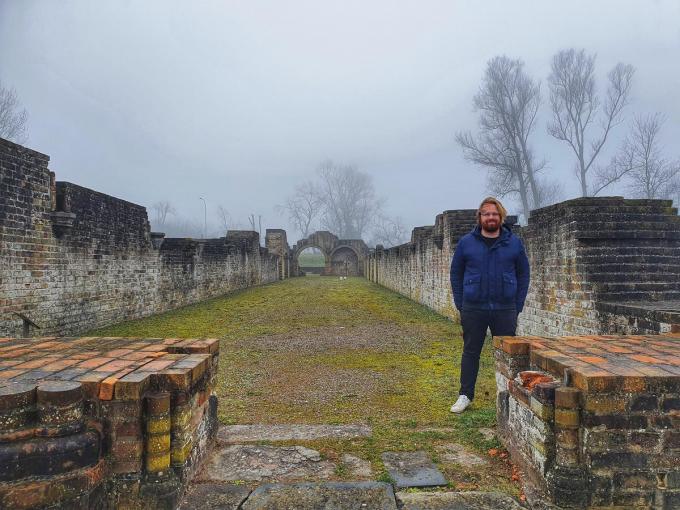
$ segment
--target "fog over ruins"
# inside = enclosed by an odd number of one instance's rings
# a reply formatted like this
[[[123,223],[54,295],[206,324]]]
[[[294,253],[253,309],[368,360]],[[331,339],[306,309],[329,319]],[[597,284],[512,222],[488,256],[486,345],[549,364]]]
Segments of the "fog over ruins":
[[[0,509],[460,510],[680,509],[680,154],[680,4],[674,1],[531,2],[527,1],[441,2],[113,2],[0,0]]]

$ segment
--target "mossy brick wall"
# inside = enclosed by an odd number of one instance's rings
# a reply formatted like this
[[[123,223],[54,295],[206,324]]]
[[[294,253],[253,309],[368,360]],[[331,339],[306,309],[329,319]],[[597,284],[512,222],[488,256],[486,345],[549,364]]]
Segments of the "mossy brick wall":
[[[551,335],[613,333],[632,334],[661,333],[680,329],[680,235],[680,220],[670,201],[658,200],[629,200],[618,197],[573,199],[532,212],[528,226],[513,229],[523,240],[531,265],[531,282],[525,308],[519,319],[519,332],[525,334]],[[475,226],[475,210],[459,210],[438,215],[434,226],[413,229],[411,242],[385,250],[379,246],[371,252],[365,264],[365,273],[369,279],[415,300],[446,316],[458,318],[452,302],[449,275],[451,258],[457,241]]]
[[[197,471],[214,438],[217,425],[217,401],[214,395],[219,351],[219,341],[187,339],[63,338],[47,337],[24,339],[0,338],[0,508],[23,509],[43,508],[94,509],[120,508],[139,509],[174,509],[188,483]]]
[[[497,416],[499,436],[512,455],[513,462],[520,466],[533,494],[542,495],[562,508],[680,508],[680,334],[641,336],[573,336],[560,338],[520,337],[500,337],[494,339],[497,387]]]
[[[55,175],[48,170],[48,156],[0,139],[0,335],[16,336],[22,333],[24,322],[19,313],[42,328],[30,330],[30,334],[72,334],[108,324],[149,315],[212,297],[236,289],[277,280],[279,276],[279,257],[260,247],[258,234],[253,232],[229,232],[226,238],[204,240],[182,239],[163,239],[150,233],[146,208],[66,182],[55,182]]]

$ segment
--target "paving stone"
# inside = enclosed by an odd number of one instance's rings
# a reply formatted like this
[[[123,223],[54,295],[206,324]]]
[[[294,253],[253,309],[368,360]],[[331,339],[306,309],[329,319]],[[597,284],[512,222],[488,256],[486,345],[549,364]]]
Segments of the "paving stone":
[[[307,425],[285,424],[278,425],[260,424],[253,425],[243,425],[221,426],[217,435],[218,442],[225,444],[235,444],[247,442],[264,441],[311,440],[326,438],[346,439],[361,437],[369,437],[373,434],[370,426],[358,424],[344,425]]]
[[[394,481],[397,488],[442,486],[447,484],[446,480],[442,474],[433,463],[427,453],[423,451],[418,451],[414,452],[386,452],[382,454],[382,460],[391,477]]]
[[[190,487],[177,510],[237,510],[246,499],[250,493],[250,489],[244,486],[223,483],[217,484],[208,483],[204,484],[196,484]]]
[[[355,456],[347,454],[343,454],[340,459],[342,463],[348,467],[350,471],[350,476],[355,479],[370,478],[372,475],[372,471],[370,462]]]
[[[396,495],[402,510],[519,510],[523,508],[512,498],[506,495],[496,493],[474,492],[442,492],[430,493],[424,492],[414,493],[398,492]]]
[[[241,480],[246,481],[290,481],[303,479],[326,480],[332,477],[335,471],[335,464],[329,461],[322,460],[319,452],[300,446],[281,447],[246,445],[232,445],[224,448],[217,448],[211,453],[198,477],[198,481],[219,481],[224,482]]]
[[[456,443],[450,443],[448,444],[438,445],[436,449],[440,455],[441,460],[444,462],[454,463],[463,466],[478,466],[488,464],[488,461],[484,458],[467,450],[464,445]]]
[[[388,483],[370,482],[357,482],[353,483],[329,483],[315,484],[311,483],[289,484],[270,484],[261,486],[255,490],[242,506],[242,510],[316,510],[320,509],[337,510],[396,510],[397,506],[392,487]]]

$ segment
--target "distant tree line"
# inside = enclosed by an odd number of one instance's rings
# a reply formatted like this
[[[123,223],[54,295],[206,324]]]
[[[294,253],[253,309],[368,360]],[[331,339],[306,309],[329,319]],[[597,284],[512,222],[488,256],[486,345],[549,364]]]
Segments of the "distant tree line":
[[[661,113],[634,115],[629,133],[614,156],[606,163],[600,163],[603,148],[610,138],[613,130],[625,121],[624,112],[629,104],[631,87],[635,69],[630,65],[618,63],[608,72],[606,89],[602,95],[597,92],[595,74],[595,56],[582,50],[566,49],[554,55],[548,80],[550,110],[552,117],[546,126],[547,132],[556,139],[565,143],[573,155],[575,176],[579,182],[582,196],[595,196],[616,182],[624,182],[628,196],[639,198],[677,198],[680,193],[680,160],[670,160],[664,154],[658,137],[665,119]],[[548,175],[546,160],[536,154],[532,141],[538,125],[538,116],[542,103],[540,82],[527,74],[522,60],[498,55],[488,62],[479,90],[473,100],[474,109],[478,114],[478,130],[474,134],[468,130],[457,133],[456,140],[466,159],[486,169],[488,189],[497,196],[517,199],[524,218],[528,218],[530,210],[559,200],[563,192],[560,183]]]

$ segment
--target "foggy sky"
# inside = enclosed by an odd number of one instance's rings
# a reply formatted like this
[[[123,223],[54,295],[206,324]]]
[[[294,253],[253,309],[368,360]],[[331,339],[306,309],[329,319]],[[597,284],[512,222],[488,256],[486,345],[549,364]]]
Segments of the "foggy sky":
[[[250,213],[263,215],[263,228],[288,228],[290,245],[299,238],[274,208],[325,159],[355,164],[372,176],[379,196],[385,196],[387,213],[401,216],[409,228],[433,223],[435,214],[447,209],[476,207],[485,193],[485,172],[463,160],[453,137],[461,129],[476,129],[472,103],[487,61],[500,53],[525,60],[528,73],[541,79],[544,105],[533,144],[536,154],[549,160],[551,172],[565,182],[566,198],[579,194],[569,149],[546,135],[549,59],[560,49],[574,47],[597,53],[598,89],[604,90],[606,73],[618,60],[637,67],[627,119],[635,113],[665,112],[667,120],[662,134],[668,157],[680,156],[680,1],[598,1],[484,1],[400,2],[390,1],[294,2],[46,1],[0,0],[0,81],[15,88],[29,115],[29,147],[49,155],[58,180],[68,181],[147,206],[158,200],[170,200],[182,215],[203,223],[203,196],[207,201],[209,221],[216,217],[215,208],[221,203],[244,228]],[[627,127],[619,127],[599,162],[604,163],[616,148]]]

